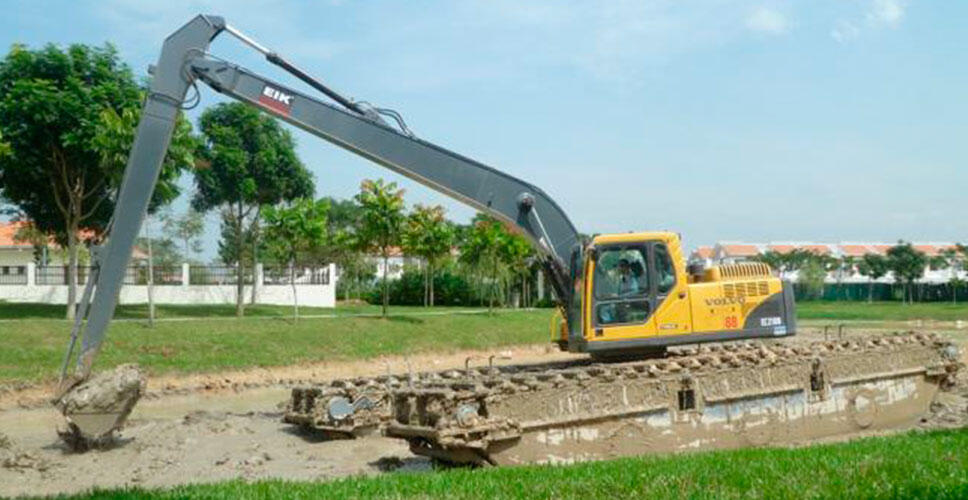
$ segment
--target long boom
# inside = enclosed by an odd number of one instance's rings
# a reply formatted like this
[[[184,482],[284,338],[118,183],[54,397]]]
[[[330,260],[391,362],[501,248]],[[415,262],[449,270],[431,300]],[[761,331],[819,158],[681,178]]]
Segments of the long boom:
[[[568,309],[571,304],[573,253],[581,251],[579,234],[560,207],[539,188],[484,164],[412,136],[402,123],[398,131],[383,121],[377,111],[345,98],[226,24],[221,17],[199,15],[167,38],[157,65],[152,69],[153,77],[119,193],[108,240],[96,256],[99,270],[75,372],[75,379],[87,378],[113,315],[127,266],[178,117],[189,89],[199,80],[221,93],[260,108],[308,132],[502,220],[525,235],[541,254],[544,271],[558,300]],[[229,62],[207,55],[210,42],[225,30],[264,54],[269,61],[283,68],[340,104],[344,110],[269,80]],[[84,316],[91,294],[90,287],[82,300],[79,317]],[[70,358],[75,336],[64,362]]]

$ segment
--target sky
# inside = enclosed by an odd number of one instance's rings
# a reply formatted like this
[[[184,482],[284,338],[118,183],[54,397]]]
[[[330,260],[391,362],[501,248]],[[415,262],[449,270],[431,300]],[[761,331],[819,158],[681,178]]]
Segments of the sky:
[[[398,110],[418,136],[527,180],[552,195],[582,233],[670,230],[680,232],[688,248],[720,241],[967,241],[968,219],[965,196],[968,185],[968,66],[966,62],[968,3],[885,0],[748,1],[744,0],[488,1],[289,1],[8,1],[0,26],[0,46],[111,42],[139,76],[156,59],[164,38],[198,13],[215,14],[346,95]],[[293,128],[301,158],[315,176],[317,196],[351,197],[363,179],[382,177],[404,186],[408,203],[441,203],[455,221],[466,222],[474,213],[463,205]],[[209,51],[298,89],[307,88],[225,34],[214,42]],[[226,99],[204,88],[201,106],[188,114],[194,122],[201,110]],[[212,215],[205,240],[205,257],[214,255],[218,224]],[[186,209],[187,195],[175,203],[175,211]],[[191,176],[181,180],[190,192]]]

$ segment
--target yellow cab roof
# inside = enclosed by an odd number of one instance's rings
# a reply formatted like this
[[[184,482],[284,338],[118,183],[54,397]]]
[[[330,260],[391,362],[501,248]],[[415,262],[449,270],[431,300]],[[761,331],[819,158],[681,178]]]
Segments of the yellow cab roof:
[[[665,241],[678,240],[679,237],[677,233],[665,231],[647,231],[645,232],[633,232],[623,233],[601,234],[594,237],[592,241],[593,245],[599,245],[617,243],[624,243],[651,240],[660,240]]]

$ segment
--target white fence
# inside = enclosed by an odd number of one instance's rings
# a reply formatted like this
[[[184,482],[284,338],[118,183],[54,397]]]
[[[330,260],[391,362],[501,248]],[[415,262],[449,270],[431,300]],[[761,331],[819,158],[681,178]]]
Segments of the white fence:
[[[191,266],[183,263],[181,266],[168,267],[156,266],[153,273],[153,296],[156,304],[235,304],[237,291],[235,268],[228,266]],[[7,266],[0,268],[0,301],[17,302],[35,302],[66,305],[68,292],[66,268],[62,267],[39,267],[32,263],[25,266]],[[262,264],[256,264],[254,280],[250,269],[244,279],[243,295],[248,303],[255,286],[256,304],[292,305],[293,300],[293,288],[289,281],[288,269],[265,269]],[[318,268],[296,268],[296,291],[299,304],[304,306],[335,307],[336,274],[334,264]],[[129,267],[119,298],[120,304],[135,304],[148,302],[147,267]],[[79,268],[79,298],[90,268]]]

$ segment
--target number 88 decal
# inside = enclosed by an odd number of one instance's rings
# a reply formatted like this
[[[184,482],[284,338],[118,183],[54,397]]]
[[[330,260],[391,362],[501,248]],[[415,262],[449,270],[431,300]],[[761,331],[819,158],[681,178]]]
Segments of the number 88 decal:
[[[725,328],[738,328],[738,318],[735,316],[727,316],[725,319],[724,324]]]

